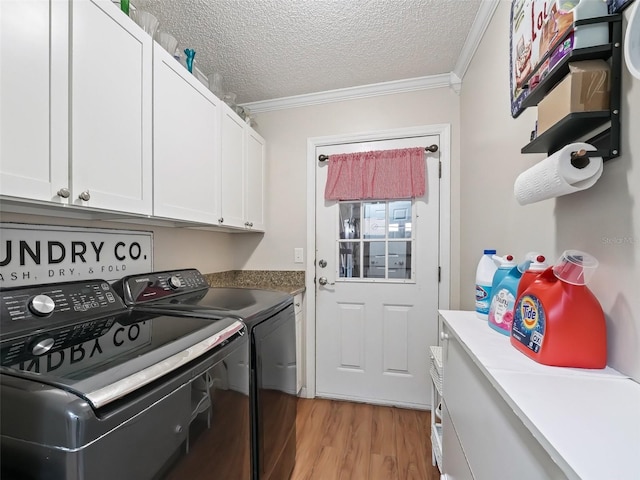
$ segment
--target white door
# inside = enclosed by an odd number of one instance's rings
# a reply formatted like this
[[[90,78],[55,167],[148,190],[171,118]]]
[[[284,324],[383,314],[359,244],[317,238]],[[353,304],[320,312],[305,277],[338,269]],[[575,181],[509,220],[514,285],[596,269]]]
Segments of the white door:
[[[430,394],[428,346],[437,344],[439,229],[439,154],[426,152],[427,184],[425,197],[415,199],[397,199],[385,201],[324,201],[324,191],[328,167],[327,162],[317,162],[316,187],[316,391],[318,396],[349,399],[374,403],[428,407]],[[439,136],[418,137],[317,147],[315,155],[439,145]]]

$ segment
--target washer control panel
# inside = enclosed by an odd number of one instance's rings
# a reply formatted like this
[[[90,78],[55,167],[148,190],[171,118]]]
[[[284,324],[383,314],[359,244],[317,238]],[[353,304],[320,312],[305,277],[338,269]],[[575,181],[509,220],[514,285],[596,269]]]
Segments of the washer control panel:
[[[185,270],[179,270],[149,273],[144,275],[137,275],[124,278],[113,285],[115,289],[128,305],[137,304],[141,304],[178,294],[188,293],[209,288],[209,284],[202,274],[197,269],[187,269]]]
[[[125,311],[126,307],[109,283],[103,280],[86,280],[88,281],[71,282],[0,290],[0,337],[3,341],[9,337],[13,336],[80,322],[91,319],[96,316]],[[38,347],[39,350],[46,349],[48,341]]]

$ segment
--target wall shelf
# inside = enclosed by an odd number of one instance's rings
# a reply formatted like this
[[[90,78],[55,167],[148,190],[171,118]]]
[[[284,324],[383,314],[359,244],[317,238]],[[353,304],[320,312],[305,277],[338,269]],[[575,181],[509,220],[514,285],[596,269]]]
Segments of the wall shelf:
[[[523,101],[523,107],[536,106],[569,72],[569,64],[576,61],[601,59],[610,61],[611,68],[610,79],[610,95],[609,110],[590,112],[576,112],[568,115],[534,139],[521,149],[521,153],[546,153],[550,155],[565,145],[588,135],[599,128],[609,124],[608,128],[585,141],[595,145],[604,161],[620,156],[620,117],[622,50],[622,14],[616,14],[575,21],[574,26],[588,25],[606,22],[609,26],[609,44],[574,50],[557,64],[540,82]]]
[[[558,150],[566,145],[568,139],[575,139],[581,137],[598,128],[608,123],[611,115],[610,111],[583,112],[571,113],[537,137],[527,145],[521,149],[521,153],[546,153],[553,152]]]
[[[584,60],[607,59],[611,56],[613,45],[610,43],[604,45],[574,50],[551,70],[531,91],[521,104],[523,108],[536,106],[553,87],[569,73],[569,63]]]

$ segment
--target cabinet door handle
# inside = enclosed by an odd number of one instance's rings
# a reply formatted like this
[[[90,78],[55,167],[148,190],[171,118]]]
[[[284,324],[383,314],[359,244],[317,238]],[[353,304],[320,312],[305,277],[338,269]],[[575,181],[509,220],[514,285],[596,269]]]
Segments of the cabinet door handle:
[[[89,201],[91,196],[90,197],[90,193],[87,189],[79,194],[78,198],[83,201]]]
[[[224,218],[222,217],[221,216],[218,220],[219,223],[224,223]]]
[[[449,340],[449,334],[445,332],[440,332],[440,339],[444,341]]]
[[[253,222],[250,222],[249,225],[251,227],[253,227]]]
[[[61,197],[62,198],[67,198],[70,196],[70,192],[68,188],[64,187],[57,191],[57,195]]]

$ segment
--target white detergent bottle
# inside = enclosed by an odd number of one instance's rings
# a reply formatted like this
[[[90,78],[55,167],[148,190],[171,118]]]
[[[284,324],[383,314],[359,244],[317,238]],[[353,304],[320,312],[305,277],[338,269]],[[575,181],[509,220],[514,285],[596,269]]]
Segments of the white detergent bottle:
[[[475,309],[477,317],[483,320],[487,320],[490,306],[491,294],[491,288],[494,275],[498,267],[492,257],[496,254],[496,249],[485,249],[483,255],[478,264],[476,272],[476,296]]]

